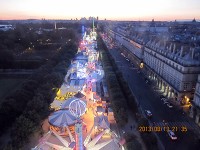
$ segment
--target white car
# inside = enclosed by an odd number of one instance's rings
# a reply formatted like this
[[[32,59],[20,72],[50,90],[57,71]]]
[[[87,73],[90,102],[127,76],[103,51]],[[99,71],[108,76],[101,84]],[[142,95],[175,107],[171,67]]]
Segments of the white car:
[[[173,140],[177,140],[177,138],[173,131],[169,130],[168,129],[168,134],[171,139]]]
[[[151,111],[147,110],[145,110],[145,114],[146,112],[147,117],[151,117],[152,115]]]
[[[124,57],[126,56],[122,53],[120,54]]]
[[[167,106],[170,108],[174,107],[171,105],[173,104],[168,103],[167,102]]]

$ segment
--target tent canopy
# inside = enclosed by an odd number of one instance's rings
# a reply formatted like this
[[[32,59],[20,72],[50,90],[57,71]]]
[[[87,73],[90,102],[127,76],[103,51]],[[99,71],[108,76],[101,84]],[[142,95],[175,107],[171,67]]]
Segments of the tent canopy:
[[[79,98],[84,98],[86,96],[79,91],[78,93],[74,95],[74,97]]]
[[[62,127],[71,125],[75,124],[76,120],[76,117],[73,116],[69,110],[63,109],[61,110],[56,111],[51,115],[49,117],[49,123],[54,126],[58,127]]]
[[[99,116],[96,116],[94,119],[94,123],[96,127],[97,125],[97,128],[110,129],[110,124],[108,120],[108,117],[103,115]]]

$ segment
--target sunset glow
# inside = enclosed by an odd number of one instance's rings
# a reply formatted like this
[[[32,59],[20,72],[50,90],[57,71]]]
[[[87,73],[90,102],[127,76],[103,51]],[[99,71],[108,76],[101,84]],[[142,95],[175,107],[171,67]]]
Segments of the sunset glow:
[[[88,18],[90,16],[97,16],[101,19],[127,20],[150,20],[153,18],[156,20],[163,20],[186,19],[194,19],[192,18],[200,19],[200,0],[138,0],[125,0],[121,1],[111,0],[103,0],[99,1],[91,0],[83,0],[85,1],[77,0],[0,0],[1,3],[0,8],[0,19],[39,19],[43,18],[50,19],[72,19],[84,17]]]

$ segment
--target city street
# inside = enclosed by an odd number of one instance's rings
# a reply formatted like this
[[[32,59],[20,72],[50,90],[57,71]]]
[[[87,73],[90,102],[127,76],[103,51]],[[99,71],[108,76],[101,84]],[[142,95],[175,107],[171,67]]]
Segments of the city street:
[[[183,114],[181,110],[176,108],[177,107],[170,108],[166,106],[160,98],[158,92],[157,94],[149,84],[145,82],[144,75],[141,75],[143,74],[137,72],[137,68],[132,65],[131,64],[131,63],[124,58],[117,49],[111,49],[110,52],[114,57],[116,62],[118,66],[122,72],[132,91],[136,97],[139,103],[139,107],[141,107],[144,113],[144,110],[149,110],[152,112],[153,116],[150,120],[151,123],[155,122],[155,126],[158,126],[162,128],[164,127],[163,119],[165,121],[170,128],[170,129],[175,128],[177,128],[177,132],[175,132],[175,133],[178,138],[176,141],[172,141],[168,135],[167,132],[162,131],[157,133],[163,145],[166,150],[187,150],[191,149],[193,150],[197,150],[200,145],[199,140],[198,143],[195,137],[196,137],[193,132],[198,133],[199,129],[190,119]],[[184,127],[186,127],[188,131],[184,131]]]

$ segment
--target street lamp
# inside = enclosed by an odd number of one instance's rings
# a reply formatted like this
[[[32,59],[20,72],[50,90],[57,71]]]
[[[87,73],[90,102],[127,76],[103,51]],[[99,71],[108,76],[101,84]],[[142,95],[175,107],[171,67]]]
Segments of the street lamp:
[[[144,63],[142,61],[140,64],[140,68],[142,69],[144,67]]]

